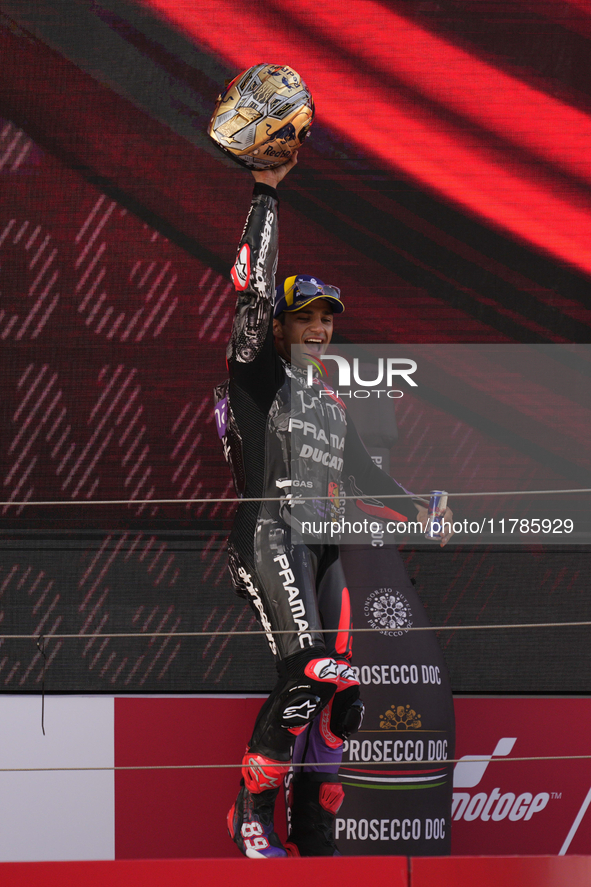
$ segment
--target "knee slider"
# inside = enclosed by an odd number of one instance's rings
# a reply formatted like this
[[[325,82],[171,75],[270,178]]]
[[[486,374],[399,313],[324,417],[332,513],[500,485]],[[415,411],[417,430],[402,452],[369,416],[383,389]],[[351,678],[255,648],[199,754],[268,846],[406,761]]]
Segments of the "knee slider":
[[[364,706],[359,696],[359,686],[351,686],[336,694],[333,700],[330,723],[330,731],[336,736],[344,740],[360,728],[364,713]]]

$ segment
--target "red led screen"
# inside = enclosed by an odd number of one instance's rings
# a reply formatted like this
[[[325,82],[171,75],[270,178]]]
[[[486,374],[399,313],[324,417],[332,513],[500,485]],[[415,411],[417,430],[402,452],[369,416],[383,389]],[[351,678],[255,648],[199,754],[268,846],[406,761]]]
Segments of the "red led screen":
[[[162,504],[155,501],[233,497],[211,416],[211,387],[225,376],[224,351],[234,300],[228,274],[249,201],[252,180],[245,170],[224,165],[203,133],[224,80],[257,60],[288,61],[308,80],[319,112],[296,169],[281,189],[280,273],[312,272],[341,287],[348,304],[336,331],[344,342],[589,342],[591,79],[591,13],[583,2],[356,2],[348,4],[202,2],[48,0],[33,3],[4,0],[0,20],[0,189],[0,357],[2,396],[0,471],[3,504],[68,499],[70,506],[1,505],[0,609],[6,634],[238,630],[254,627],[254,616],[231,597],[223,545],[233,505],[224,503]],[[588,552],[471,549],[449,549],[443,558],[406,548],[403,554],[434,620],[504,620],[517,599],[519,620],[585,619],[589,598]],[[134,690],[267,689],[274,676],[260,638],[47,640],[48,689]],[[445,649],[456,690],[586,690],[588,645],[575,629],[557,636],[444,636]],[[43,660],[33,641],[0,641],[0,685],[15,692],[40,689]],[[404,420],[392,460],[416,450],[418,466],[428,444]],[[98,499],[124,502],[110,507],[87,504]],[[254,666],[244,675],[245,654]]]

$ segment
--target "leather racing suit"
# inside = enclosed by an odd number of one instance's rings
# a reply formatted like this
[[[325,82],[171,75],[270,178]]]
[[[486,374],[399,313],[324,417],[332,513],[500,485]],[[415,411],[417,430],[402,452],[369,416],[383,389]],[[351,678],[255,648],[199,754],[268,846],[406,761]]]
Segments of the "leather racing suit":
[[[296,759],[321,787],[320,807],[335,812],[343,797],[337,778],[343,740],[358,728],[363,712],[356,679],[348,664],[351,654],[351,623],[349,599],[337,546],[320,537],[317,543],[304,544],[300,531],[301,520],[333,519],[342,482],[368,496],[407,492],[373,463],[341,401],[319,383],[306,389],[304,373],[281,358],[275,349],[272,329],[278,244],[278,199],[274,188],[257,182],[231,275],[238,293],[232,332],[226,352],[230,378],[216,389],[216,423],[238,495],[244,498],[238,508],[229,540],[229,566],[236,592],[248,600],[265,632],[279,672],[279,681],[257,717],[242,771],[248,789],[255,793],[275,787],[288,769],[297,736]],[[395,507],[403,513],[402,519],[416,520],[416,510],[410,498]],[[264,772],[255,765],[264,759]],[[298,489],[291,487],[297,474]]]

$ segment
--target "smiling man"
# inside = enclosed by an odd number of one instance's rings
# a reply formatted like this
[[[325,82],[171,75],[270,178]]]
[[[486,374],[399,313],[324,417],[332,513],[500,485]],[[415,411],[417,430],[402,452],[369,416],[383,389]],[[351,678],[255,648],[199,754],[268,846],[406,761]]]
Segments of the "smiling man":
[[[308,275],[298,275],[287,279],[276,289],[273,329],[276,350],[283,359],[290,362],[292,345],[306,346],[307,353],[321,357],[331,340],[333,331],[333,313],[340,313],[345,309],[340,297],[340,291],[335,287],[325,285],[322,281]]]
[[[307,274],[288,277],[275,291],[274,280],[278,247],[278,201],[276,187],[297,161],[297,156],[279,168],[252,173],[257,183],[231,276],[239,293],[227,356],[230,379],[216,390],[216,422],[238,493],[242,498],[229,540],[229,565],[236,592],[248,600],[264,630],[278,669],[278,682],[259,713],[243,761],[241,789],[228,815],[229,833],[245,856],[266,858],[291,855],[317,856],[338,854],[333,835],[333,821],[344,796],[338,777],[344,739],[359,728],[363,713],[358,683],[349,664],[351,655],[350,604],[337,546],[319,538],[317,544],[304,544],[300,532],[302,515],[330,517],[331,498],[343,483],[368,495],[400,494],[406,492],[373,464],[340,400],[324,387],[322,398],[305,391],[306,370],[292,362],[292,347],[303,346],[310,355],[320,357],[331,341],[334,315],[345,310],[339,289]],[[274,802],[293,759],[294,765],[290,840],[284,847],[273,829]],[[396,505],[401,520],[417,520],[417,506],[408,497]],[[302,427],[316,445],[297,445],[293,429]],[[324,457],[315,460],[317,449]]]

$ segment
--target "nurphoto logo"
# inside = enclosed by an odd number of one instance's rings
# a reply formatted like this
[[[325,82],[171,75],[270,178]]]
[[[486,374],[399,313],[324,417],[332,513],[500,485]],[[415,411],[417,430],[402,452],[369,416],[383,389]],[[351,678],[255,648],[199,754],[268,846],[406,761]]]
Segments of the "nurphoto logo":
[[[393,388],[395,382],[403,381],[411,387],[418,387],[417,382],[411,377],[417,371],[417,362],[409,358],[378,358],[377,365],[370,367],[366,365],[360,367],[360,359],[356,357],[351,361],[341,355],[326,354],[321,357],[304,353],[307,364],[307,387],[313,387],[315,376],[328,377],[327,360],[334,361],[337,366],[337,396],[343,396],[342,388],[349,389],[353,384],[361,387],[353,392],[353,396],[358,398],[384,394],[391,398],[403,397],[403,391]],[[361,378],[369,373],[375,378]],[[380,384],[387,386],[379,388]]]

